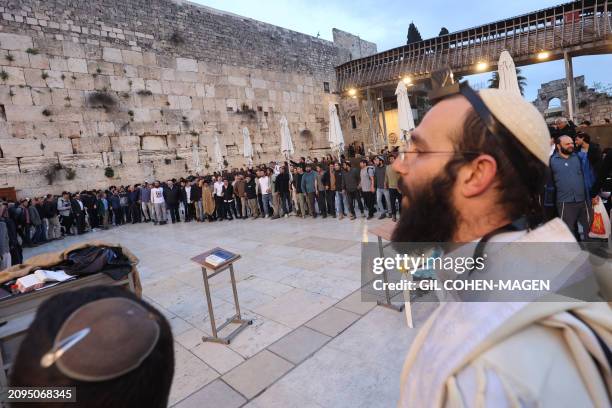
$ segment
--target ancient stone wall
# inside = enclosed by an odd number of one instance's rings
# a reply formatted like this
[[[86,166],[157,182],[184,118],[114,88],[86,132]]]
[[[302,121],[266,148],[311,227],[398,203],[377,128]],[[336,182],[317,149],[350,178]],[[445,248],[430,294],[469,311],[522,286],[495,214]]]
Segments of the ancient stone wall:
[[[605,119],[612,120],[612,96],[605,93],[598,92],[594,89],[586,86],[584,75],[574,78],[576,97],[576,110],[575,119],[578,124],[584,120],[588,120],[594,125],[598,125],[604,123]],[[551,120],[557,116],[568,116],[567,94],[566,79],[559,79],[542,84],[538,91],[538,98],[533,102],[543,115]],[[559,99],[561,103],[561,107],[556,109],[549,106],[550,102],[555,98]]]
[[[350,59],[357,59],[369,56],[377,53],[377,48],[376,44],[362,39],[360,37],[350,33],[335,28],[332,30],[334,43],[339,45],[344,48],[348,49],[350,52]]]
[[[336,102],[334,67],[350,59],[351,51],[337,44],[246,18],[184,2],[165,0],[107,0],[85,1],[49,0],[0,0],[0,187],[14,186],[21,196],[139,182],[146,178],[162,179],[212,171],[216,168],[212,152],[213,140],[217,136],[229,168],[244,165],[242,127],[249,129],[256,153],[255,163],[280,158],[279,121],[283,115],[287,117],[298,156],[322,151],[327,147],[328,102]]]

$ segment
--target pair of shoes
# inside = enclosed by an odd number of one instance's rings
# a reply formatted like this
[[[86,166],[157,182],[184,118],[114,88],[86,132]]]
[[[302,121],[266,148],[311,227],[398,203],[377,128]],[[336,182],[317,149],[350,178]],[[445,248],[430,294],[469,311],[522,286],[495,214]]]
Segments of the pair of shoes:
[[[158,222],[156,221],[154,221],[154,225],[158,225]]]
[[[395,222],[397,221],[397,219],[395,215],[395,213],[392,217],[392,221]]]
[[[362,217],[365,218],[366,218],[366,214],[364,213],[362,213]]]
[[[275,216],[271,217],[271,219],[278,219],[281,217],[279,216]]]
[[[369,220],[373,218],[374,216],[373,215],[369,215],[367,218],[367,220]]]
[[[378,219],[381,220],[386,218],[386,216],[384,213],[380,215]]]
[[[289,214],[285,214],[284,217],[287,218],[289,217]]]
[[[340,219],[338,220],[342,220],[344,218],[342,214],[340,214],[338,218]],[[335,216],[334,218],[336,218]]]
[[[352,215],[350,216],[350,220],[355,220],[356,218],[356,216]]]

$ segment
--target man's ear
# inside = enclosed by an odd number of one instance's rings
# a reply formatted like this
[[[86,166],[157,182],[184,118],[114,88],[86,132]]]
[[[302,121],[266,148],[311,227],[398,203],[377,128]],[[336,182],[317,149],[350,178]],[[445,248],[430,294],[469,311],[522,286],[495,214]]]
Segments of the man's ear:
[[[497,173],[497,162],[491,155],[481,155],[464,166],[459,170],[457,187],[459,187],[459,193],[468,198],[474,197],[483,194],[494,185]]]

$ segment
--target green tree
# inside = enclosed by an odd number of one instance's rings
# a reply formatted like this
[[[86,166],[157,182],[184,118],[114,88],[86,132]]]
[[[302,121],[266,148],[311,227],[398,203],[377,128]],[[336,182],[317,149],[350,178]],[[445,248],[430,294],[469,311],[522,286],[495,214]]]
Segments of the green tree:
[[[445,27],[442,27],[438,35],[439,36],[441,36],[449,34],[449,30]]]
[[[408,29],[407,40],[407,44],[411,44],[417,42],[422,41],[421,35],[420,34],[416,26],[413,22],[411,22]]]
[[[522,95],[524,95],[524,90],[527,85],[527,81],[526,77],[522,76],[520,68],[516,68],[516,72],[519,89]],[[491,77],[488,81],[489,88],[499,88],[499,76],[498,71],[494,71]]]

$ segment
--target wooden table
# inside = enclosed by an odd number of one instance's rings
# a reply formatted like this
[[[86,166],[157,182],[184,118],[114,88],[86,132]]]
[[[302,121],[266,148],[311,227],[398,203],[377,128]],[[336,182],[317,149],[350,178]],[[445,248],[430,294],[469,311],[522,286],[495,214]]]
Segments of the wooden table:
[[[233,267],[233,263],[242,257],[236,254],[230,259],[218,265],[212,265],[206,262],[206,258],[213,253],[220,250],[230,252],[217,247],[191,258],[191,260],[201,265],[204,284],[212,332],[213,336],[204,336],[201,340],[225,344],[229,344],[234,337],[248,326],[252,324],[252,320],[246,319],[242,319],[239,304],[234,271]],[[235,309],[235,314],[224,323],[217,328],[215,322],[214,313],[210,291],[209,279],[226,270],[229,270],[233,293]],[[239,327],[224,337],[219,337],[218,332],[231,323],[239,324]]]
[[[369,230],[370,233],[377,236],[380,257],[384,257],[384,248],[392,244],[391,240],[394,229],[395,229],[396,223],[391,220],[388,220]],[[405,313],[408,327],[413,327],[413,323],[410,300],[410,293],[408,293],[408,301],[404,301],[404,305],[397,306],[392,303],[389,289],[385,285],[385,302],[378,300],[377,304],[400,312],[405,309]],[[386,285],[388,281],[388,276],[385,268],[383,271],[383,281]],[[388,241],[386,244],[383,244],[383,240]]]

